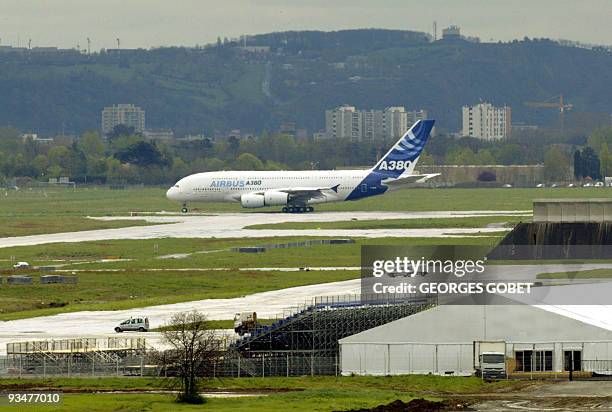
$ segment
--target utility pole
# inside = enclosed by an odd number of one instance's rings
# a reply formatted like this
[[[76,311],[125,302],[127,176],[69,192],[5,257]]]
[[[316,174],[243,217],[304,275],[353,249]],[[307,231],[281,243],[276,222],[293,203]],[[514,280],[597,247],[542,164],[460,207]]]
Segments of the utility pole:
[[[116,39],[117,43],[117,48],[120,49],[120,39],[118,38]]]
[[[31,43],[32,39],[29,39],[28,42],[28,49],[31,50]]]
[[[433,23],[433,35],[434,41],[437,41],[437,23],[435,20]]]
[[[87,54],[89,55],[90,53],[90,49],[91,41],[89,37],[87,37]]]

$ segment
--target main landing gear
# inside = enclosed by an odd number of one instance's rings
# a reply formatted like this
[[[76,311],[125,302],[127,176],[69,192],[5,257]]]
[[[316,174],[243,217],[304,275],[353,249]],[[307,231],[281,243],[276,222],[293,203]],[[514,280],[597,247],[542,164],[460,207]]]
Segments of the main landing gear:
[[[286,207],[283,207],[282,210],[283,213],[302,213],[313,212],[314,208],[310,206],[290,206]]]

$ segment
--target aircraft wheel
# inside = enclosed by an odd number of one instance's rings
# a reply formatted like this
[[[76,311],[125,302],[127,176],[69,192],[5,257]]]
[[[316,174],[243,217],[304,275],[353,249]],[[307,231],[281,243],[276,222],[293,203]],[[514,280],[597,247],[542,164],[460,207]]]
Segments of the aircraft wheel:
[[[283,207],[282,210],[283,213],[287,213],[288,212],[288,208],[287,207]]]
[[[314,210],[314,208],[310,206],[309,205],[306,209],[307,212],[313,212]]]
[[[188,213],[188,207],[187,209],[186,205],[183,205],[182,209],[181,210],[182,213]]]

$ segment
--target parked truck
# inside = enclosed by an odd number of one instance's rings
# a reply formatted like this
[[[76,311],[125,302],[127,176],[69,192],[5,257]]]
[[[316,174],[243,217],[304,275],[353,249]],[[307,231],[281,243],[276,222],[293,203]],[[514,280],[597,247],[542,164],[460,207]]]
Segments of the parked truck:
[[[473,346],[474,356],[474,367],[477,376],[481,377],[486,380],[493,380],[506,379],[507,377],[506,362],[506,354],[505,356],[506,344],[504,341],[475,341]]]
[[[256,328],[257,322],[257,316],[256,312],[243,312],[239,313],[236,313],[234,319],[234,331],[241,336],[252,331]]]

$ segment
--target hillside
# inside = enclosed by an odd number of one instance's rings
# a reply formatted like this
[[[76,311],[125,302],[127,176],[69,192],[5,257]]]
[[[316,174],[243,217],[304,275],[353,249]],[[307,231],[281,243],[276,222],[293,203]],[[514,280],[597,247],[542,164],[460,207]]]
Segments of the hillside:
[[[555,122],[555,111],[528,109],[522,102],[544,100],[561,93],[574,104],[577,112],[610,112],[612,107],[612,53],[562,46],[547,40],[504,43],[431,42],[425,33],[384,30],[351,30],[336,32],[294,32],[266,34],[250,37],[248,45],[270,45],[271,53],[246,53],[230,42],[197,49],[174,48],[135,50],[87,55],[68,54],[59,56],[7,53],[0,54],[0,124],[49,134],[61,131],[76,133],[99,126],[102,106],[118,103],[134,103],[146,109],[148,128],[174,128],[178,134],[238,128],[249,131],[274,130],[284,121],[292,121],[312,131],[323,127],[325,109],[346,103],[363,108],[380,108],[392,105],[403,105],[410,109],[425,108],[438,120],[440,129],[457,130],[460,125],[460,106],[484,100],[513,106],[513,121],[539,124]]]

